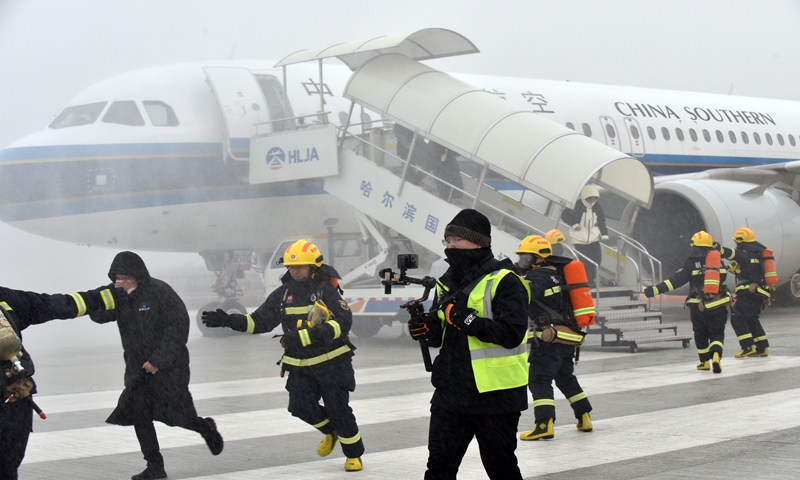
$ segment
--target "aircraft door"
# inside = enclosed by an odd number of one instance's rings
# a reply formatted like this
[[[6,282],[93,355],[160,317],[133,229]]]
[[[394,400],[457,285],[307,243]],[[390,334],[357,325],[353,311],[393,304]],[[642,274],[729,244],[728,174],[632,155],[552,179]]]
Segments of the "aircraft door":
[[[607,145],[618,150],[622,150],[621,139],[620,135],[618,135],[618,131],[612,118],[607,116],[601,116],[600,119],[605,139]]]
[[[227,157],[238,161],[249,161],[250,141],[255,132],[254,125],[270,121],[270,114],[263,94],[260,85],[251,72],[245,68],[229,67],[204,67],[204,71],[219,104],[223,117],[226,130],[226,141]]]
[[[644,144],[644,138],[642,132],[637,120],[635,118],[627,117],[623,121],[626,129],[631,148],[630,151],[631,155],[638,158],[643,157],[645,153]]]

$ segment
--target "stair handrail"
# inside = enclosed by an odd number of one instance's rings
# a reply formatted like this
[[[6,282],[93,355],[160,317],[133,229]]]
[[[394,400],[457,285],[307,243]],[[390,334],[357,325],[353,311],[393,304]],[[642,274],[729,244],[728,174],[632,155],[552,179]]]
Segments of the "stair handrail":
[[[609,230],[613,232],[618,238],[618,242],[622,242],[626,243],[632,247],[637,251],[639,262],[641,265],[643,255],[646,257],[650,264],[651,279],[654,285],[663,281],[662,262],[650,254],[645,247],[641,243],[617,230],[609,227]],[[644,287],[641,277],[642,273],[640,270],[637,275],[637,285],[640,293]],[[660,295],[658,298],[658,310],[663,310],[663,303]],[[648,308],[652,310],[652,299],[648,299]],[[622,248],[618,248],[618,255],[621,255]]]

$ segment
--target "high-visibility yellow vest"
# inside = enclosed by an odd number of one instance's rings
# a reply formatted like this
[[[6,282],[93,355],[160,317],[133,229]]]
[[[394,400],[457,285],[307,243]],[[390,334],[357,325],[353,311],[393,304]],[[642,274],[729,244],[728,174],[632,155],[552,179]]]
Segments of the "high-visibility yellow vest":
[[[509,389],[527,385],[528,380],[526,335],[522,335],[520,343],[516,348],[508,349],[494,343],[484,342],[473,336],[468,336],[471,364],[477,388],[480,393],[492,391]],[[493,319],[491,302],[494,297],[497,287],[503,277],[509,274],[516,276],[525,287],[530,301],[530,291],[527,283],[515,273],[507,269],[501,269],[486,275],[478,282],[469,294],[467,306],[477,311],[477,316]],[[443,293],[448,288],[437,282],[437,298],[442,298]],[[445,319],[444,312],[439,310],[438,314],[444,328]]]

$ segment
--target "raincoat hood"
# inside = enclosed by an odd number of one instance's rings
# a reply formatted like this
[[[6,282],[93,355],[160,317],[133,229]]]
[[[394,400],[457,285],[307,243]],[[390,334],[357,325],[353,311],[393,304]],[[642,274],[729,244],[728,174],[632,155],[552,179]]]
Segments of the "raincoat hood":
[[[117,254],[112,262],[108,275],[112,282],[116,280],[116,274],[128,275],[136,279],[139,284],[144,284],[148,283],[151,277],[141,257],[134,253],[129,251],[125,251]]]

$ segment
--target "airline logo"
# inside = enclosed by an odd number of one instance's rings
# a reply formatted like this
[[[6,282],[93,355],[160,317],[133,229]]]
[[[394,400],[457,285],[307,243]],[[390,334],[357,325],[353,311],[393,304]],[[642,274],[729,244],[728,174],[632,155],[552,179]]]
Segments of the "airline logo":
[[[289,150],[287,154],[281,147],[273,147],[267,152],[266,159],[266,163],[271,170],[278,170],[285,165],[304,163],[314,161],[320,161],[319,155],[316,148],[312,147],[304,150],[300,149]]]

